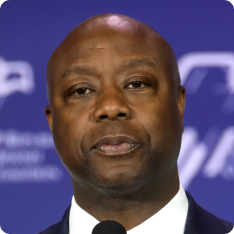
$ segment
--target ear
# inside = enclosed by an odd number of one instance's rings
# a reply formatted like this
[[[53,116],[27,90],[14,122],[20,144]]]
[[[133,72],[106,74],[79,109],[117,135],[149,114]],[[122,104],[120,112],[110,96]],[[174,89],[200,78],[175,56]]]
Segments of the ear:
[[[186,90],[184,86],[180,85],[177,90],[177,104],[180,116],[180,118],[183,126],[184,115],[185,105],[186,100],[185,99]]]
[[[51,108],[49,104],[47,107],[46,105],[45,112],[47,119],[50,130],[52,131],[52,126],[53,122]]]

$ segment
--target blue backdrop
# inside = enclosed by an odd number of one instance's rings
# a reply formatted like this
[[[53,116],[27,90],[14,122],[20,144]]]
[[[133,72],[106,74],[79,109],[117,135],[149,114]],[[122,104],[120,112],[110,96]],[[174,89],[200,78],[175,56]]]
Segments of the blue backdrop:
[[[51,54],[69,32],[80,23],[93,15],[109,12],[125,14],[144,22],[155,29],[168,40],[175,52],[179,65],[182,82],[187,88],[187,107],[185,113],[185,129],[179,163],[180,176],[182,185],[193,195],[198,203],[206,209],[221,218],[234,222],[234,71],[234,8],[228,1],[222,0],[120,0],[116,1],[106,0],[101,1],[93,0],[80,1],[76,0],[9,0],[3,4],[0,10],[0,225],[4,231],[10,234],[20,234],[37,233],[52,224],[60,220],[65,210],[70,203],[73,194],[70,176],[55,153],[52,137],[48,127],[44,113],[44,108],[48,103],[46,93],[45,79],[47,62]]]

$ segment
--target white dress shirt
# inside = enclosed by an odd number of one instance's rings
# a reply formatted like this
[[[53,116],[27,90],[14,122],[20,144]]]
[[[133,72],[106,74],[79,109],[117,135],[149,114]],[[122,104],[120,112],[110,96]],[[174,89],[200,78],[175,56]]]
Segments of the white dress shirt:
[[[183,234],[184,232],[185,224],[188,211],[188,200],[186,196],[185,192],[182,186],[180,184],[180,188],[178,192],[167,205],[166,205],[159,211],[144,222],[128,231],[127,230],[127,234],[143,234],[141,233],[153,234],[157,233],[164,234]],[[72,198],[70,213],[69,218],[69,234],[91,234],[93,229],[99,222],[99,221],[92,216],[81,208],[76,202],[74,196]]]

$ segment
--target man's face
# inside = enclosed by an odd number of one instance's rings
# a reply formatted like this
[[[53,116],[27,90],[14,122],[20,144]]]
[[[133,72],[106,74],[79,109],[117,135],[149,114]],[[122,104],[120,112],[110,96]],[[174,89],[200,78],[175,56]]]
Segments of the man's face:
[[[82,181],[93,186],[110,187],[125,187],[144,183],[151,178],[161,180],[165,177],[173,176],[177,170],[176,162],[180,147],[183,128],[183,109],[184,93],[179,92],[177,100],[177,87],[172,77],[174,76],[172,67],[160,44],[156,46],[154,41],[133,35],[124,33],[103,31],[81,36],[66,47],[62,48],[60,58],[54,71],[54,78],[51,84],[51,106],[46,108],[46,112],[49,124],[52,131],[57,152],[65,166],[70,173],[74,181],[78,183]],[[120,138],[121,142],[112,138],[118,136],[127,136],[133,139],[133,142],[129,142],[128,138]],[[100,143],[99,148],[94,145],[105,136],[107,141]]]

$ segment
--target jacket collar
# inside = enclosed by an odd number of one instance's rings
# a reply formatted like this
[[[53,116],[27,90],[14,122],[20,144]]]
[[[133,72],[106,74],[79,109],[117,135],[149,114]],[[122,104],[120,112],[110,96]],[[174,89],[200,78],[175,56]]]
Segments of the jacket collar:
[[[196,203],[191,195],[186,191],[186,195],[188,199],[189,205],[188,213],[185,227],[185,231],[184,234],[225,234],[230,232],[233,228],[233,224],[230,223],[226,221],[220,219],[208,212],[202,208]]]

